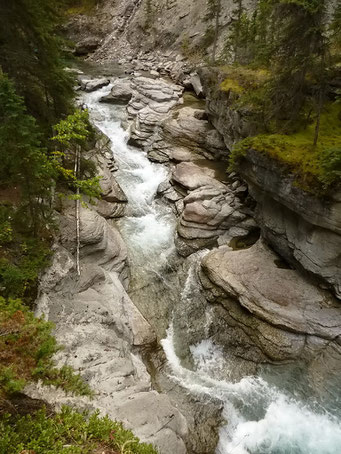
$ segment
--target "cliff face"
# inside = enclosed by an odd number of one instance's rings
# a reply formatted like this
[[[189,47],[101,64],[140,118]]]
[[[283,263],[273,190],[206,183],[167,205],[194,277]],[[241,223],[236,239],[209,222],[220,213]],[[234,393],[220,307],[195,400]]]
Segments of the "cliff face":
[[[248,183],[251,195],[258,202],[257,213],[258,221],[262,229],[263,236],[266,240],[279,254],[296,267],[304,269],[332,288],[336,295],[341,299],[341,194],[340,190],[321,198],[316,197],[304,191],[295,185],[292,177],[285,175],[274,161],[254,151],[250,151],[240,165],[240,173]]]
[[[204,19],[207,4],[206,0],[123,0],[119,1],[105,0],[88,15],[80,15],[73,17],[68,25],[69,35],[79,46],[83,53],[87,53],[86,44],[90,52],[97,48],[91,58],[96,61],[113,60],[142,52],[158,49],[170,52],[174,50],[178,51],[183,47],[187,47],[189,51],[202,44],[205,32],[209,24]],[[223,40],[235,9],[235,5],[232,0],[223,1],[222,7],[219,45],[223,46]],[[255,0],[247,0],[244,6],[249,9],[255,4]]]
[[[248,184],[250,193],[257,203],[256,218],[261,229],[263,238],[291,265],[312,275],[329,288],[340,298],[341,294],[341,196],[340,189],[322,197],[315,196],[303,190],[295,184],[294,177],[284,170],[275,160],[251,149],[240,163],[238,171]],[[206,111],[212,123],[223,136],[228,150],[239,140],[257,133],[258,127],[248,109],[234,109],[231,104],[233,100],[233,94],[219,90],[219,74],[214,74],[203,67],[199,72],[203,84],[206,97]]]

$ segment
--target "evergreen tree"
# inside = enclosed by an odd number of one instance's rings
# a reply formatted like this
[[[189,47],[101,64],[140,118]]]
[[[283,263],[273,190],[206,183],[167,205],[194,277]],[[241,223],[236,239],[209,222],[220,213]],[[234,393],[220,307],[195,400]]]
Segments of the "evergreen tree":
[[[221,4],[221,0],[207,0],[207,7],[206,14],[204,20],[208,22],[213,22],[213,31],[214,29],[213,36],[213,41],[212,56],[211,59],[214,64],[216,60],[216,55],[218,38],[219,34],[220,26]]]
[[[36,123],[33,117],[27,114],[23,99],[16,94],[13,84],[6,76],[0,73],[0,159],[1,163],[0,172],[0,181],[3,186],[17,186],[21,195],[21,205],[27,219],[26,227],[36,233],[39,224],[47,214],[47,208],[50,196],[50,192],[53,182],[54,171],[51,163],[47,157],[46,150],[41,147],[41,137]]]
[[[73,78],[64,69],[61,40],[56,34],[56,29],[61,23],[60,7],[62,2],[55,0],[0,0],[0,67],[14,81],[19,94],[23,96],[29,112],[41,123],[48,125],[54,124],[60,115],[68,111],[73,93]]]
[[[273,59],[274,67],[274,74],[269,95],[271,100],[272,108],[271,116],[280,124],[283,130],[291,130],[299,126],[309,92],[311,83],[309,79],[317,79],[317,112],[319,117],[322,103],[327,59],[327,45],[325,33],[325,0],[280,0],[275,7],[274,15],[278,23],[278,31],[275,55]]]

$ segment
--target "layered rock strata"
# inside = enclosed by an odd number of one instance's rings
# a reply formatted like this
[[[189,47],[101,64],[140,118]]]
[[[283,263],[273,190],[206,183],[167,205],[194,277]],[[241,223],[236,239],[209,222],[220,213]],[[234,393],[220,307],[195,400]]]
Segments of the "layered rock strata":
[[[256,219],[262,230],[262,235],[271,246],[282,256],[294,266],[314,276],[325,286],[331,289],[337,297],[341,299],[341,194],[339,188],[332,193],[321,196],[314,195],[301,188],[295,180],[295,176],[273,159],[266,155],[250,149],[239,165],[238,172],[248,185],[250,193],[257,203]],[[207,113],[212,123],[223,136],[228,149],[232,147],[235,142],[258,132],[259,128],[248,110],[234,108],[231,102],[232,93],[226,93],[220,90],[217,82],[219,75],[213,74],[206,68],[199,71],[207,97],[206,108]]]
[[[174,186],[164,190],[163,196],[174,202],[179,215],[177,244],[178,252],[182,255],[186,256],[200,249],[220,244],[228,244],[235,237],[244,237],[257,228],[252,216],[252,211],[241,202],[238,195],[247,193],[247,188],[241,185],[233,190],[229,185],[223,183],[216,179],[214,170],[203,168],[191,162],[182,162],[174,168],[171,180]]]
[[[124,194],[107,170],[111,163],[100,155],[94,159],[107,166],[100,166],[99,172],[103,175],[102,188],[106,204],[113,205],[112,209],[100,207],[80,207],[80,277],[76,271],[75,249],[76,245],[76,227],[75,210],[72,202],[67,203],[59,217],[60,233],[55,243],[53,261],[50,267],[41,278],[39,297],[37,301],[37,315],[44,315],[46,319],[55,323],[55,334],[57,341],[65,347],[56,357],[58,365],[68,364],[81,374],[95,392],[94,400],[66,395],[61,391],[34,385],[26,389],[29,396],[42,398],[49,403],[59,406],[66,404],[79,409],[99,410],[113,419],[120,420],[142,440],[153,444],[164,454],[171,452],[186,453],[187,424],[184,418],[165,395],[152,390],[151,378],[141,358],[141,349],[155,344],[156,338],[150,325],[133,304],[126,291],[128,283],[127,250],[120,234],[112,222],[107,220],[98,213],[115,211],[114,205],[126,199]]]
[[[341,307],[329,292],[319,290],[296,271],[283,266],[278,257],[263,242],[259,242],[249,249],[235,251],[223,246],[207,254],[202,261],[201,282],[206,291],[207,300],[215,306],[214,324],[211,334],[215,333],[213,338],[231,353],[247,362],[260,363],[282,363],[300,360],[307,364],[309,377],[321,392],[328,392],[328,383],[336,384],[341,360]],[[228,326],[227,330],[222,328]]]

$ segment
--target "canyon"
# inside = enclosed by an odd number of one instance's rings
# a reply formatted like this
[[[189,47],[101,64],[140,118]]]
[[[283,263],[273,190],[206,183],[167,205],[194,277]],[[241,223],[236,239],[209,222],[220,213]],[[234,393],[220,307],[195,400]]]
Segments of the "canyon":
[[[226,171],[233,144],[258,130],[246,111],[232,107],[229,94],[220,90],[220,76],[204,66],[194,64],[178,51],[191,29],[190,42],[200,41],[205,27],[199,17],[205,2],[177,1],[159,2],[150,36],[145,38],[145,13],[139,1],[105,2],[92,16],[76,16],[69,21],[68,34],[76,42],[75,53],[87,57],[88,62],[78,64],[78,103],[89,110],[91,120],[97,130],[97,142],[86,158],[94,162],[101,180],[102,198],[94,206],[87,200],[80,213],[81,275],[76,272],[75,250],[76,246],[74,206],[65,200],[57,215],[60,232],[55,242],[53,263],[41,278],[36,313],[56,323],[55,336],[65,348],[55,357],[59,365],[71,364],[97,393],[93,400],[68,395],[60,390],[32,384],[26,390],[31,397],[40,398],[58,407],[66,403],[77,409],[97,410],[121,421],[143,441],[154,444],[161,453],[217,454],[282,453],[336,454],[341,443],[339,376],[341,361],[341,195],[338,190],[321,198],[297,186],[292,176],[268,157],[250,149],[235,172]],[[223,6],[222,27],[228,26],[233,5]]]

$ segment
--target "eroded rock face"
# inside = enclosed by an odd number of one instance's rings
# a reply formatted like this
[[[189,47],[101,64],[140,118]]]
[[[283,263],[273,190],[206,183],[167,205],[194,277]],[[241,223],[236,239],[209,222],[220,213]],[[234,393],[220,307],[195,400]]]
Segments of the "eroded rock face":
[[[226,148],[222,138],[216,129],[215,130],[205,117],[205,111],[189,107],[183,107],[174,112],[161,123],[157,134],[148,150],[148,156],[154,160],[160,162],[166,162],[169,160],[188,161],[202,158],[217,159],[226,154]],[[185,150],[190,153],[190,158],[186,155],[180,155],[178,150]]]
[[[111,91],[108,95],[104,96],[100,99],[100,102],[104,102],[109,103],[126,105],[132,97],[133,91],[131,85],[131,79],[116,79],[113,84]]]
[[[263,237],[282,256],[294,266],[314,276],[325,286],[331,288],[337,297],[341,300],[341,197],[340,189],[333,193],[322,197],[314,196],[299,187],[292,176],[274,160],[253,150],[249,150],[239,166],[238,170],[240,174],[248,184],[250,195],[257,201],[256,219],[261,228]],[[234,94],[219,90],[219,71],[213,71],[202,67],[199,71],[207,98],[206,111],[212,123],[222,135],[228,150],[237,141],[260,132],[260,125],[246,108],[236,109],[232,103]]]
[[[115,179],[114,174],[117,169],[114,158],[110,149],[110,142],[98,129],[97,131],[98,139],[93,150],[83,154],[84,158],[94,163],[96,167],[96,173],[100,178],[99,182],[101,189],[101,198],[96,201],[95,208],[100,215],[107,219],[112,219],[124,216],[126,206],[128,201],[126,196],[122,189]]]
[[[236,108],[234,103],[239,96],[230,91],[226,92],[220,90],[220,83],[226,78],[226,74],[222,73],[217,69],[201,67],[198,72],[206,98],[206,111],[212,124],[222,136],[228,151],[230,151],[235,143],[245,138],[256,134],[262,132],[261,126],[250,109],[246,107]]]
[[[169,83],[159,79],[152,79],[144,77],[138,77],[134,79],[132,86],[133,88],[133,96],[127,108],[128,114],[134,121],[131,130],[131,135],[129,141],[131,144],[143,147],[150,144],[153,136],[160,124],[168,115],[171,109],[178,104],[182,96],[183,88],[177,85]]]
[[[251,150],[241,164],[240,171],[249,184],[250,193],[258,203],[257,216],[265,238],[287,261],[307,271],[332,288],[336,295],[341,299],[341,192],[335,192],[324,198],[319,198],[312,195],[299,188],[294,182],[292,177],[284,175],[275,162],[270,159]]]
[[[248,209],[243,205],[234,191],[227,185],[222,183],[215,178],[215,172],[210,169],[200,167],[191,162],[182,162],[175,167],[172,176],[173,188],[165,188],[163,196],[176,203],[176,207],[179,214],[177,246],[178,252],[182,255],[186,256],[200,249],[217,245],[219,240],[223,244],[227,244],[235,236],[245,236],[256,227]]]
[[[336,379],[336,363],[341,366],[341,348],[340,344],[341,328],[341,307],[330,293],[319,290],[300,275],[297,271],[277,266],[278,256],[268,249],[261,241],[251,248],[239,251],[232,251],[228,248],[221,247],[212,251],[203,258],[202,265],[201,281],[207,292],[208,300],[214,305],[217,319],[227,323],[229,330],[216,330],[215,338],[233,354],[253,362],[280,362],[301,360],[306,363],[311,374],[319,377],[319,381]]]
[[[150,377],[141,359],[139,349],[155,342],[156,338],[150,325],[133,304],[125,290],[128,276],[126,264],[128,251],[117,229],[95,211],[82,207],[80,218],[80,235],[81,245],[80,256],[81,276],[77,275],[74,255],[75,247],[75,223],[74,206],[65,210],[60,222],[61,230],[59,241],[55,246],[55,252],[52,265],[42,277],[40,287],[40,296],[37,302],[37,315],[44,315],[46,319],[54,322],[56,326],[55,332],[56,340],[64,346],[64,350],[57,355],[56,360],[59,365],[66,363],[78,370],[97,394],[93,401],[83,398],[67,396],[60,391],[32,385],[27,391],[33,397],[39,396],[48,402],[59,406],[67,404],[79,409],[99,410],[112,418],[121,420],[143,440],[155,444],[162,453],[176,452],[186,454],[185,441],[187,433],[187,425],[184,418],[177,409],[172,406],[168,397],[152,390]]]

